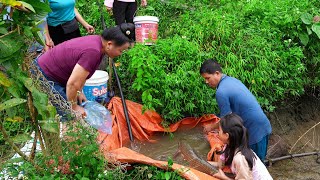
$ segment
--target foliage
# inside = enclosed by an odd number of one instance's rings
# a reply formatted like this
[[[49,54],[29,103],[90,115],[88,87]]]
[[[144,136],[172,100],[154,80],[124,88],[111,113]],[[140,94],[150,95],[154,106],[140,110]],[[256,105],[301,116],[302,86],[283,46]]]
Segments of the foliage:
[[[201,63],[208,57],[215,58],[222,64],[225,73],[241,80],[257,98],[260,104],[268,111],[273,111],[275,103],[289,97],[297,97],[304,93],[306,87],[319,87],[319,54],[315,52],[320,40],[315,36],[311,37],[313,43],[306,48],[299,38],[303,25],[300,17],[307,11],[317,14],[318,1],[253,1],[219,1],[214,2],[198,1],[194,2],[184,1],[156,1],[148,0],[149,8],[139,10],[139,15],[154,15],[160,17],[159,29],[160,39],[156,45],[148,47],[137,46],[119,59],[123,65],[120,69],[129,99],[143,103],[146,109],[156,109],[168,122],[174,122],[187,115],[195,116],[206,113],[218,113],[217,108],[214,104],[212,93],[204,85],[198,72]],[[188,41],[187,47],[181,45]]]
[[[106,27],[110,27],[115,25],[114,21],[112,16],[108,14],[104,5],[103,4],[104,1],[94,0],[78,0],[76,3],[76,5],[78,9],[79,12],[90,25],[94,26],[96,32],[94,33],[97,34],[101,34],[103,30],[102,24],[101,21],[101,15],[102,15],[105,22]],[[86,32],[84,28],[82,26],[81,31],[82,35],[86,34]]]
[[[21,171],[24,177],[30,179],[75,179],[79,180],[98,179],[111,179],[109,180],[117,179],[121,180],[140,179],[182,179],[175,170],[172,172],[163,170],[156,167],[144,165],[134,165],[130,170],[126,170],[124,165],[119,165],[109,164],[102,155],[98,145],[96,142],[96,134],[85,128],[80,122],[75,125],[70,125],[68,130],[61,144],[63,148],[62,154],[54,154],[51,156],[44,157],[39,152],[35,160],[38,166],[44,168],[43,172],[38,170],[28,162],[24,162],[18,166],[17,165],[18,159],[6,164],[7,173],[16,178]],[[170,169],[174,162],[170,159],[168,161],[169,166],[167,167]],[[73,130],[77,128],[77,132]]]
[[[159,40],[155,46],[149,46],[137,45],[118,60],[122,63],[119,69],[120,78],[125,82],[124,86],[128,87],[125,93],[129,98],[139,102],[143,102],[145,109],[152,109],[162,114],[165,119],[176,121],[185,116],[190,115],[200,115],[204,112],[213,112],[214,103],[213,98],[213,91],[205,86],[199,74],[199,67],[203,59],[211,56],[200,51],[200,47],[179,36],[176,36],[172,38]]]
[[[54,118],[56,113],[55,109],[50,105],[48,103],[47,95],[41,92],[34,87],[34,83],[28,76],[26,71],[30,59],[28,59],[26,54],[30,44],[37,40],[42,43],[39,36],[39,30],[38,26],[40,22],[50,10],[48,4],[42,3],[38,0],[28,0],[24,1],[1,1],[0,8],[0,63],[0,114],[0,119],[1,123],[13,141],[18,144],[26,142],[30,138],[20,138],[23,137],[29,137],[31,126],[30,108],[35,107],[37,110],[39,115],[37,120],[46,120]],[[4,153],[9,148],[1,134],[0,138],[1,154]],[[15,8],[10,10],[11,19],[2,19],[3,15],[7,14],[7,8],[10,5]],[[29,97],[33,97],[28,101],[29,105],[24,104]]]
[[[301,40],[302,44],[306,46],[308,44],[309,40],[309,36],[315,33],[320,40],[320,16],[317,16],[319,15],[313,17],[311,14],[307,13],[303,14],[302,13],[301,18],[302,22],[306,25],[306,32],[301,33],[299,36],[300,40]]]

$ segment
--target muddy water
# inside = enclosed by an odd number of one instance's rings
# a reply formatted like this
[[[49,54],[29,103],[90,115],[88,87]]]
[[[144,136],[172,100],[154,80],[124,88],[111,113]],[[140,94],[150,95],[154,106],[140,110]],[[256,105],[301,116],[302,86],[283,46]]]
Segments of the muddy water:
[[[210,146],[204,135],[202,131],[202,127],[200,126],[192,129],[186,130],[179,130],[171,135],[167,133],[166,134],[160,133],[154,136],[156,143],[138,142],[134,143],[133,149],[140,153],[157,160],[167,161],[169,157],[172,158],[177,151],[178,147],[178,143],[181,138],[185,139],[201,158],[206,159],[206,156],[210,149]],[[172,161],[187,166],[187,162],[184,161],[180,154]]]

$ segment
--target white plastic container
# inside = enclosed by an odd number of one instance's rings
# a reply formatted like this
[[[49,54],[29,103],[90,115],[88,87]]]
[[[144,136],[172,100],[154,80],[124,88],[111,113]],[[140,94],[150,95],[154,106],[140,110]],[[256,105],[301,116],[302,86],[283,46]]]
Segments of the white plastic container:
[[[93,101],[98,101],[98,99],[106,99],[107,97],[107,84],[109,76],[108,77],[108,72],[100,70],[96,70],[95,72],[90,79],[86,80],[86,82],[83,88],[83,92],[88,100]]]

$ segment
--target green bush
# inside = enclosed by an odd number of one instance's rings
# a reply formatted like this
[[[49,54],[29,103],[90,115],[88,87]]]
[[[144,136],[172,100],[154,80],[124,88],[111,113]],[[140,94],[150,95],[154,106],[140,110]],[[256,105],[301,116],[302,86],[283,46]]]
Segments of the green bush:
[[[320,14],[320,2],[316,0],[305,1],[273,0],[260,1],[256,0],[246,1],[248,0],[234,1],[230,0],[216,1],[199,0],[195,1],[185,0],[159,1],[149,0],[147,8],[139,8],[137,15],[153,15],[160,18],[159,27],[159,40],[155,46],[146,46],[138,45],[117,60],[122,63],[119,70],[126,98],[144,104],[144,109],[153,109],[160,113],[169,123],[174,122],[186,116],[197,116],[207,113],[218,113],[214,97],[214,91],[205,86],[198,71],[201,64],[206,58],[216,58],[222,65],[226,74],[238,78],[251,90],[265,110],[272,111],[275,107],[276,103],[287,98],[300,96],[307,88],[319,88],[320,56],[317,52],[320,45],[319,38],[314,34],[309,35],[309,41],[306,46],[300,38],[302,33],[307,32],[306,26],[301,19],[302,14],[308,13],[313,16]]]
[[[200,47],[184,38],[177,36],[172,38],[159,40],[155,46],[149,46],[137,45],[118,60],[122,63],[119,69],[120,76],[126,91],[127,98],[139,102],[143,102],[145,109],[152,109],[158,111],[164,118],[173,122],[178,120],[185,116],[196,116],[200,115],[204,112],[209,112],[213,113],[214,109],[213,91],[205,86],[199,74],[199,67],[204,59],[211,56],[200,51]]]

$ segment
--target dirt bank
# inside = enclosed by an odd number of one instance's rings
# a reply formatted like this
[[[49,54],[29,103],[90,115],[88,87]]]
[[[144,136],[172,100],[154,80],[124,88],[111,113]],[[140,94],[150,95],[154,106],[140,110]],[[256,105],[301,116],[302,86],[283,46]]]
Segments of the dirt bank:
[[[273,128],[273,133],[280,136],[284,142],[288,144],[288,151],[292,149],[292,153],[300,153],[320,150],[320,125],[305,134],[308,130],[319,122],[320,122],[320,99],[315,96],[304,96],[295,101],[289,101],[279,106],[278,107],[275,112],[268,114]],[[316,163],[317,156],[306,157],[298,158],[276,162],[269,169],[270,172],[275,179],[312,179],[320,179],[320,164]],[[300,141],[296,141],[304,134]],[[292,146],[296,143],[296,146]]]

